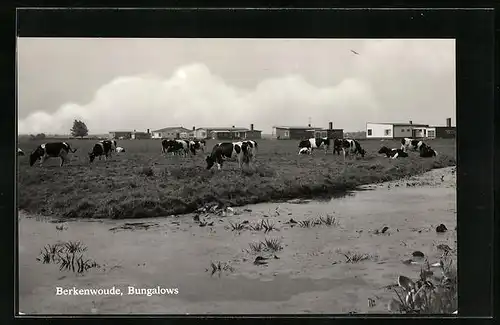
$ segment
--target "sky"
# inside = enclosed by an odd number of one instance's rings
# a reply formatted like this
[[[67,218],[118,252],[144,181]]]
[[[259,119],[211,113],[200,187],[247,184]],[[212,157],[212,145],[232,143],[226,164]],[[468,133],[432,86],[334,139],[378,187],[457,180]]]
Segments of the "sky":
[[[173,126],[193,127],[224,126],[250,127],[251,123],[264,133],[271,133],[274,125],[307,125],[310,121],[313,126],[327,127],[329,121],[347,132],[365,130],[367,122],[407,122],[445,125],[446,118],[451,117],[454,126],[456,113],[455,39],[162,39],[55,38],[17,38],[18,71],[18,134],[68,134],[74,119],[85,121],[90,134],[102,134],[110,131],[129,130],[147,131]]]

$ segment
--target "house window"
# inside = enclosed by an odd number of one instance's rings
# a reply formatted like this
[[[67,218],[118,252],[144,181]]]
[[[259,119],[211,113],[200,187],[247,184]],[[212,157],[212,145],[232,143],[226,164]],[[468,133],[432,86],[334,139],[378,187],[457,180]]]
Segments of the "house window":
[[[326,136],[327,138],[327,131],[323,131],[322,133],[321,131],[321,137],[325,138]]]
[[[289,131],[285,131],[284,133],[284,137],[289,137]]]
[[[385,137],[386,136],[390,136],[391,134],[391,129],[385,129],[384,132]]]
[[[372,135],[372,129],[368,129],[367,131],[367,135],[370,136]]]
[[[429,130],[428,133],[428,137],[432,138],[435,137],[435,131],[431,130]]]
[[[407,129],[407,132],[410,132],[410,129]]]

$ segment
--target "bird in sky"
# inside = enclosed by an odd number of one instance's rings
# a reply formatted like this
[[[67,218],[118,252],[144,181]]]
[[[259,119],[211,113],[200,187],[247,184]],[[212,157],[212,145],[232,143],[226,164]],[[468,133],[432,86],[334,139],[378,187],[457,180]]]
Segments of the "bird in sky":
[[[353,50],[350,50],[351,52],[357,55],[359,55],[359,53]]]

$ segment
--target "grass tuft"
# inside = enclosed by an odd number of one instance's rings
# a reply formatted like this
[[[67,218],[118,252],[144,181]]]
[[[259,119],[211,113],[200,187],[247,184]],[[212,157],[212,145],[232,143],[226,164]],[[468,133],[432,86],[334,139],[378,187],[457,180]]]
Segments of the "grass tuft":
[[[51,245],[45,245],[37,260],[45,264],[54,264],[58,265],[60,271],[70,271],[78,273],[83,273],[89,269],[99,267],[99,266],[94,260],[85,257],[84,253],[87,251],[87,247],[77,240],[76,242],[71,241],[67,242],[58,243]]]
[[[227,262],[215,261],[211,261],[210,265],[211,271],[211,276],[212,276],[217,273],[218,273],[219,277],[224,271],[234,272],[234,268],[228,263]],[[208,268],[207,271],[209,270]]]
[[[388,307],[389,311],[394,313],[415,314],[451,314],[457,310],[458,306],[457,273],[456,265],[451,258],[442,258],[440,261],[440,268],[441,274],[436,276],[430,267],[428,262],[421,268],[419,276],[415,281],[407,277],[400,275],[398,278],[398,283],[397,287],[393,289],[396,296],[390,300]]]

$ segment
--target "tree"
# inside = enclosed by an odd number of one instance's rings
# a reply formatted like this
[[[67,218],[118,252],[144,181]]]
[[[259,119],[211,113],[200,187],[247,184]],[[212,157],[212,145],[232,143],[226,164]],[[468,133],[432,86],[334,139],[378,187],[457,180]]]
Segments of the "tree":
[[[87,136],[88,134],[88,129],[85,123],[79,120],[74,120],[73,126],[71,130],[70,129],[72,137],[80,137]]]

